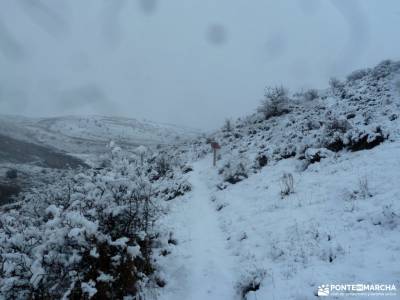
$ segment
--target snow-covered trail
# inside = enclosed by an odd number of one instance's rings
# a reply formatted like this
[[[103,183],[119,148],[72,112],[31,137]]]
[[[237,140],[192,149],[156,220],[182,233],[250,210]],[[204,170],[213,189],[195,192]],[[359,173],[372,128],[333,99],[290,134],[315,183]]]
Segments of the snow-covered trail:
[[[194,169],[189,179],[192,185],[192,192],[188,197],[176,200],[177,202],[168,217],[172,225],[178,244],[169,258],[164,275],[167,281],[167,286],[160,299],[189,300],[230,300],[235,299],[235,283],[233,258],[227,249],[226,240],[220,228],[217,212],[211,200],[212,188],[212,182],[211,178],[215,176],[215,172],[210,165],[210,160],[202,160],[193,165]]]

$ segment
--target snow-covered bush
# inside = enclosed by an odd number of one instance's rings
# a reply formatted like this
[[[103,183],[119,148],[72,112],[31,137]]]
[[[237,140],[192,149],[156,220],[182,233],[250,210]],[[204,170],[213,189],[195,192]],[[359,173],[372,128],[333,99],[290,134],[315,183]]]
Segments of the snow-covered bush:
[[[304,100],[307,101],[311,101],[317,99],[319,96],[318,90],[314,89],[310,89],[306,91],[303,95]]]
[[[325,123],[324,128],[323,136],[322,137],[323,141],[321,146],[325,147],[330,150],[336,152],[340,151],[344,148],[343,137],[344,135],[351,127],[350,123],[345,119],[339,119],[335,117]]]
[[[379,126],[366,129],[365,128],[361,129],[356,128],[346,133],[345,138],[344,136],[344,141],[348,149],[352,151],[358,151],[362,150],[371,149],[377,146],[386,140],[389,136],[389,134],[384,132]]]
[[[173,168],[170,157],[165,153],[161,153],[159,154],[158,154],[154,161],[155,163],[155,168],[154,168],[157,173],[159,177],[164,177],[170,172],[172,172],[172,168]]]
[[[232,121],[231,119],[227,119],[226,118],[225,123],[223,127],[223,130],[227,132],[231,132],[233,129]]]
[[[305,158],[309,163],[310,164],[314,164],[312,163],[318,162],[322,159],[326,158],[331,157],[333,156],[333,152],[327,149],[323,148],[308,148],[305,152]]]
[[[23,210],[11,212],[5,216],[1,216],[1,226],[0,230],[2,267],[0,295],[8,299],[15,298],[21,299],[32,298],[60,299],[64,297],[72,299],[90,298],[97,299],[122,298],[123,296],[139,294],[142,284],[152,272],[150,256],[153,236],[152,227],[156,214],[150,197],[148,183],[135,179],[131,184],[122,174],[124,170],[115,170],[111,172],[80,174],[71,179],[71,191],[46,209],[34,202],[27,202]],[[31,209],[39,214],[33,218],[25,212]],[[56,189],[61,188],[56,185],[48,188]],[[45,203],[51,202],[55,199],[46,199]],[[20,220],[20,225],[14,220]]]
[[[141,145],[139,146],[135,149],[136,156],[137,155],[138,155],[140,159],[141,164],[145,163],[144,162],[144,160],[146,153],[148,150],[145,146]]]
[[[283,147],[281,147],[277,148],[277,153],[280,155],[276,157],[279,159],[279,156],[284,159],[285,159],[296,156],[296,150],[297,150],[295,145],[293,144],[288,144]]]
[[[365,69],[361,69],[359,70],[354,71],[349,75],[347,77],[347,81],[349,82],[353,82],[357,80],[359,80],[363,78],[368,75],[369,70]]]
[[[261,103],[260,107],[258,109],[259,112],[263,113],[265,120],[275,116],[279,116],[289,112],[288,106],[289,100],[288,91],[283,87],[268,87],[265,91],[264,99]]]
[[[139,162],[129,162],[121,153],[120,149],[111,147],[110,167],[99,170],[87,170],[77,174],[69,173],[57,182],[26,195],[26,201],[19,210],[11,210],[0,215],[0,299],[69,299],[122,299],[126,296],[133,296],[140,300],[145,287],[152,286],[154,282],[152,275],[154,271],[152,251],[159,233],[153,226],[159,214],[159,201],[163,198],[155,196],[160,193],[161,184],[152,182],[148,170],[155,168],[156,162],[149,164],[147,159],[143,168]],[[171,193],[187,191],[179,185],[181,177],[177,176],[174,182],[165,178],[163,186],[169,186]]]
[[[169,180],[158,183],[158,189],[157,196],[164,200],[172,200],[178,197],[183,195],[188,192],[192,190],[191,184],[186,180],[180,177],[176,178],[172,178]]]
[[[329,81],[329,85],[333,91],[338,91],[343,89],[345,85],[338,79],[334,77],[331,77]]]
[[[379,80],[386,77],[391,74],[392,70],[392,62],[389,60],[385,60],[380,63],[374,68],[372,69],[371,73],[372,77],[376,80]]]
[[[329,121],[325,124],[325,128],[328,134],[331,134],[335,132],[345,133],[347,130],[351,128],[351,126],[349,122],[345,119],[343,119],[333,118],[333,119]]]
[[[193,171],[193,167],[190,165],[183,165],[181,168],[182,172],[185,174]]]
[[[227,161],[225,163],[222,168],[219,169],[219,174],[222,175],[224,181],[233,184],[235,184],[247,178],[248,178],[249,172],[249,168],[250,164],[247,158],[242,155],[239,157],[233,157]]]

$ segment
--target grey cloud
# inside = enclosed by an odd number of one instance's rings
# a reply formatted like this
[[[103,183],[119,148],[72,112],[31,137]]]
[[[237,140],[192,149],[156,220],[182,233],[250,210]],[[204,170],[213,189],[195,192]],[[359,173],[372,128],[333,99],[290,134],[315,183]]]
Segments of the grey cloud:
[[[104,7],[103,26],[103,31],[106,43],[112,47],[116,46],[120,43],[121,39],[122,30],[120,22],[121,14],[126,6],[126,0],[114,0],[105,3]]]
[[[330,76],[344,77],[353,69],[372,65],[384,59],[400,59],[400,43],[396,40],[398,17],[394,12],[400,11],[400,0],[385,0],[385,6],[376,0],[330,0],[281,0],[277,1],[187,0],[94,0],[76,1],[30,0],[0,1],[0,83],[3,91],[0,102],[1,113],[21,113],[33,116],[71,114],[112,114],[205,128],[212,128],[222,124],[226,118],[243,116],[254,111],[266,85],[283,84],[292,91],[304,87],[326,88]],[[24,101],[25,111],[18,111],[14,105],[18,101]]]
[[[8,59],[10,59],[16,61],[20,60],[26,56],[26,53],[24,47],[17,38],[12,35],[12,34],[0,18],[0,52]]]
[[[43,29],[43,30],[56,37],[65,32],[67,27],[67,23],[64,19],[63,15],[53,8],[54,5],[58,5],[54,1],[34,0],[17,0],[25,12],[31,19],[34,22]]]
[[[305,14],[311,14],[316,13],[319,9],[321,5],[320,0],[298,0],[299,7],[300,7]]]
[[[77,111],[83,107],[86,106],[90,107],[94,112],[99,113],[99,112],[113,114],[116,112],[115,106],[113,104],[108,98],[105,91],[101,88],[95,84],[88,84],[77,87],[67,89],[57,90],[57,98],[58,100],[56,105],[60,107],[64,111]]]
[[[268,59],[276,59],[282,56],[284,56],[287,49],[287,42],[286,38],[283,33],[275,33],[267,38],[266,47],[266,52]]]
[[[147,14],[151,14],[155,12],[157,8],[158,2],[158,0],[138,0],[139,2],[139,6],[142,11],[143,12]]]
[[[367,50],[368,44],[370,41],[370,25],[361,5],[358,0],[354,0],[350,1],[346,0],[331,0],[331,2],[334,6],[339,11],[347,25],[348,32],[346,37],[347,41],[339,59],[336,60],[335,67],[351,66]]]
[[[15,88],[17,87],[12,87],[2,84],[0,86],[0,112],[3,108],[3,110],[7,110],[15,114],[18,113],[26,113],[25,109],[28,102],[27,96],[25,91],[21,89]]]
[[[221,45],[227,42],[227,38],[228,38],[227,34],[227,30],[223,25],[219,24],[213,24],[209,26],[208,27],[206,35],[207,39],[211,44],[216,45]]]

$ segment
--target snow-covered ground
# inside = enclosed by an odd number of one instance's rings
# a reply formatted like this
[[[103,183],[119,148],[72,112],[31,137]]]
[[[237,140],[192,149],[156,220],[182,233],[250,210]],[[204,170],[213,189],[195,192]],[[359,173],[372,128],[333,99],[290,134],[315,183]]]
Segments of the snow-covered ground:
[[[247,299],[315,299],[318,286],[324,284],[383,283],[400,285],[400,233],[400,187],[397,182],[400,175],[400,142],[381,145],[372,150],[353,153],[345,153],[312,165],[304,172],[296,171],[298,162],[294,159],[284,160],[265,168],[259,173],[222,191],[216,189],[217,171],[211,167],[211,156],[194,164],[194,171],[189,175],[194,190],[186,196],[171,203],[171,211],[163,222],[172,229],[178,242],[173,248],[172,253],[161,260],[162,270],[167,283],[162,299],[239,299],[242,290],[249,285],[260,285],[258,290],[247,293]],[[282,198],[281,193],[281,177],[289,171],[294,177],[294,193]],[[362,296],[351,299],[366,299]]]
[[[166,283],[164,299],[196,299],[207,294],[203,299],[221,299],[230,293],[231,299],[287,299],[300,300],[317,298],[319,286],[343,284],[394,284],[397,288],[394,298],[400,298],[400,187],[398,183],[400,175],[400,62],[384,61],[375,68],[357,71],[348,76],[347,81],[332,81],[330,90],[292,94],[288,104],[282,96],[280,112],[274,116],[256,113],[243,119],[232,121],[208,138],[218,142],[222,147],[217,169],[211,166],[210,146],[203,140],[194,142],[187,152],[198,158],[191,175],[192,191],[181,199],[175,199],[171,204],[171,212],[163,221],[162,226],[169,228],[176,234],[178,244],[160,261]],[[367,296],[359,294],[351,299],[382,299],[382,296]],[[199,270],[206,270],[199,278]]]
[[[168,215],[163,221],[172,230],[177,241],[177,249],[169,256],[164,257],[160,262],[165,265],[165,270],[162,270],[167,283],[164,293],[160,298],[165,300],[186,299],[200,300],[205,299],[214,299],[227,300],[234,299],[235,292],[234,287],[236,281],[234,260],[226,242],[225,234],[220,227],[219,216],[211,201],[214,187],[209,179],[213,177],[213,172],[206,161],[200,161],[194,164],[194,170],[190,175],[189,181],[192,186],[193,191],[183,198],[173,202]]]

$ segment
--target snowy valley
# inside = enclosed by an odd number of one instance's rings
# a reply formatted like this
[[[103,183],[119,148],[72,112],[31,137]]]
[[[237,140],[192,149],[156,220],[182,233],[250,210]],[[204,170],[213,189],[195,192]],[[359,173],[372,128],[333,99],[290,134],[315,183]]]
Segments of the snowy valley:
[[[4,177],[0,181],[0,186],[3,193],[0,193],[0,204],[7,202],[11,196],[32,186],[54,180],[62,170],[92,167],[96,167],[102,155],[108,151],[108,145],[112,140],[129,152],[134,152],[139,145],[151,148],[161,147],[173,143],[178,143],[182,140],[197,136],[199,132],[193,129],[167,124],[159,124],[145,120],[141,121],[132,119],[117,117],[91,116],[72,116],[52,118],[31,118],[15,116],[0,115],[0,137],[2,144],[0,151],[0,174]],[[15,180],[11,180],[6,176],[7,170],[17,171],[20,176]]]
[[[0,182],[17,180],[25,171],[36,180],[0,209],[0,299],[83,299],[238,300],[283,299],[304,300],[320,298],[319,289],[322,285],[349,284],[389,284],[397,287],[397,291],[387,291],[389,298],[400,298],[400,118],[400,62],[385,61],[370,69],[355,71],[344,80],[332,79],[329,88],[291,93],[281,86],[266,89],[264,100],[254,114],[235,120],[228,120],[222,128],[206,135],[191,129],[127,119],[103,117],[65,117],[38,120],[4,116],[0,120]],[[72,160],[58,168],[40,161],[44,148]],[[3,150],[13,142],[9,138],[26,143],[21,145],[33,151],[31,160],[20,160],[13,149]],[[219,142],[217,166],[212,167],[211,141]],[[361,292],[350,299],[366,299]],[[373,294],[368,299],[380,298]]]

